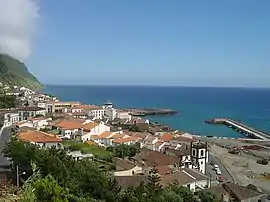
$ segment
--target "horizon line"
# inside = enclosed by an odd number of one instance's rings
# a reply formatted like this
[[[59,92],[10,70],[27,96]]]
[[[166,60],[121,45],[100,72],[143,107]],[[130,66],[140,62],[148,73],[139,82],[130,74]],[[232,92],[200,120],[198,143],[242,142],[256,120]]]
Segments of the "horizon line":
[[[258,87],[254,86],[217,86],[219,85],[214,86],[202,85],[201,86],[197,85],[167,85],[149,84],[42,84],[46,87],[47,86],[73,86],[84,87],[88,86],[107,87],[174,87],[199,88],[229,88],[248,89],[270,89],[270,85],[269,87],[259,86]]]

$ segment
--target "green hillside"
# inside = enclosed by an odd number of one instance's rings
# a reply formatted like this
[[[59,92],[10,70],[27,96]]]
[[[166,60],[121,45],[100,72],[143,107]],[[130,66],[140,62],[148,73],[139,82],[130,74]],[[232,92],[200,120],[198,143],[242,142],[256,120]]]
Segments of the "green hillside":
[[[14,86],[23,86],[32,89],[37,89],[42,87],[41,83],[36,79],[36,77],[31,74],[26,67],[24,63],[20,62],[20,61],[9,56],[8,55],[0,54],[0,82],[5,85]]]

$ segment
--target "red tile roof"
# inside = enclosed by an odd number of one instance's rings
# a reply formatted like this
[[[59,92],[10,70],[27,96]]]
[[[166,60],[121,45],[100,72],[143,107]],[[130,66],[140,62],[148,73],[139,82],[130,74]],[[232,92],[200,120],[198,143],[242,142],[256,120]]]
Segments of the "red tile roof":
[[[20,133],[19,132],[18,138],[24,141],[31,142],[39,143],[54,142],[61,142],[63,141],[59,138],[53,135],[43,132],[35,130],[33,131],[28,131]]]
[[[165,134],[159,139],[162,141],[167,141],[171,140],[173,136],[170,134]]]
[[[140,138],[132,136],[130,137],[122,138],[114,140],[113,139],[113,143],[117,143],[120,144],[129,142],[136,141],[139,139],[140,139]]]
[[[100,135],[99,134],[99,138],[109,138],[113,133],[114,132],[106,131]]]

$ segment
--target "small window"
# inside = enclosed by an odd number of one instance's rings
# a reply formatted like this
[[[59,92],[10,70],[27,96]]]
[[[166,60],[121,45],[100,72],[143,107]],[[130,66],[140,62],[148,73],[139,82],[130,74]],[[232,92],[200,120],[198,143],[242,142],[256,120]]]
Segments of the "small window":
[[[201,161],[201,164],[203,164],[203,161]]]
[[[201,157],[204,156],[204,150],[201,150]]]
[[[195,156],[196,152],[197,151],[193,150],[193,156]]]

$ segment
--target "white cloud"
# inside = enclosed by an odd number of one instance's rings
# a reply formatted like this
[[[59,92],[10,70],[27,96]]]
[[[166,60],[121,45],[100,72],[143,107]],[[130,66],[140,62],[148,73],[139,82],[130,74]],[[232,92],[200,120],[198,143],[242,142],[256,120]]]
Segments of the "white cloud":
[[[37,21],[39,17],[39,9],[37,0],[0,0],[0,52],[8,54],[20,60],[24,60],[31,55],[31,40],[36,30]]]

